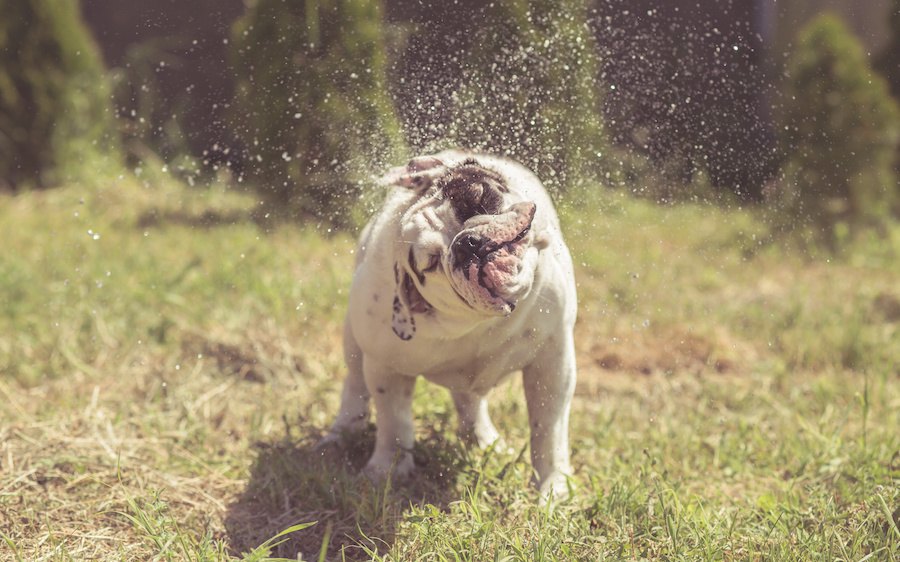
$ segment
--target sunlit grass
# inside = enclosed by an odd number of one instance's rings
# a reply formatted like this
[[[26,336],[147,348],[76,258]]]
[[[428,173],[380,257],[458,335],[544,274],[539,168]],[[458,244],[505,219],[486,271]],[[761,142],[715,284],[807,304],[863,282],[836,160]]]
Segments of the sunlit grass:
[[[813,258],[770,236],[759,211],[691,204],[662,207],[607,191],[563,207],[563,223],[576,263],[581,306],[576,335],[580,376],[572,417],[573,499],[553,511],[539,507],[529,484],[526,416],[519,382],[494,391],[495,421],[516,454],[467,452],[455,439],[453,406],[444,390],[421,381],[416,392],[419,477],[396,489],[373,486],[355,475],[373,445],[370,431],[342,451],[320,455],[312,445],[335,412],[342,375],[340,332],[354,255],[352,239],[257,217],[253,199],[220,189],[188,190],[168,181],[146,185],[124,178],[116,184],[61,189],[0,198],[0,231],[6,246],[0,262],[0,558],[30,560],[129,559],[261,560],[274,555],[305,559],[480,560],[829,560],[900,559],[900,435],[900,270],[897,241],[862,240],[842,256]],[[315,525],[269,540],[286,528],[316,521]]]
[[[44,192],[6,200],[0,208],[0,231],[9,249],[0,258],[0,274],[5,295],[0,316],[0,332],[12,336],[1,340],[0,368],[23,382],[64,374],[74,361],[89,365],[127,347],[167,344],[178,330],[205,330],[213,325],[235,328],[261,315],[281,323],[289,319],[321,333],[321,322],[335,322],[341,315],[334,305],[352,273],[337,256],[349,256],[352,246],[347,236],[326,241],[312,232],[251,221],[252,200],[221,192],[183,191],[174,184],[149,189],[124,180],[118,185]]]

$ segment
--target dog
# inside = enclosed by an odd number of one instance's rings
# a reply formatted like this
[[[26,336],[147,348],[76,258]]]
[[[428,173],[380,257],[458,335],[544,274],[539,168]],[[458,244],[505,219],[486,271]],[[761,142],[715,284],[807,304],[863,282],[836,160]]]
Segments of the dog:
[[[340,410],[323,443],[328,443],[368,426],[370,398],[376,409],[376,445],[363,471],[372,479],[405,478],[413,469],[414,426],[411,405],[416,378],[420,375],[450,390],[458,415],[460,437],[468,444],[484,448],[503,442],[489,416],[486,394],[514,372],[522,370],[530,427],[530,443],[534,480],[543,500],[567,496],[571,471],[568,438],[568,422],[576,375],[573,335],[577,306],[573,266],[551,199],[534,173],[510,159],[458,150],[413,158],[406,166],[392,169],[380,181],[391,189],[385,203],[361,233],[344,332],[344,356],[348,371],[342,392]]]

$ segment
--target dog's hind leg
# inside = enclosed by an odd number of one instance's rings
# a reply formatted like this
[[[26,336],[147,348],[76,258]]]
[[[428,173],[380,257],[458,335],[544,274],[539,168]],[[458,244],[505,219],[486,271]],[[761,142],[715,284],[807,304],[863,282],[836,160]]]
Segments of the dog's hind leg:
[[[343,388],[339,412],[329,432],[322,442],[336,441],[342,434],[360,431],[366,427],[370,414],[369,404],[370,394],[366,386],[363,373],[362,358],[362,353],[352,333],[348,321],[344,328],[344,358],[348,371]]]

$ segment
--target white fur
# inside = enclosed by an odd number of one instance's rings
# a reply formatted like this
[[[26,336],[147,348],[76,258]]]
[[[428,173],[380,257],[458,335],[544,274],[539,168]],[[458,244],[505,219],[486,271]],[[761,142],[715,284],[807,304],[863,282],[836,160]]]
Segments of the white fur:
[[[437,159],[449,167],[471,156],[503,177],[511,192],[504,194],[504,208],[523,200],[536,203],[535,216],[517,277],[505,290],[517,306],[509,315],[474,308],[460,297],[460,287],[453,278],[449,249],[455,235],[463,228],[449,210],[449,205],[431,196],[400,169],[387,175],[393,188],[380,212],[374,217],[361,235],[359,257],[351,291],[344,338],[347,373],[340,411],[326,440],[334,440],[348,431],[360,430],[368,421],[370,396],[375,402],[377,433],[375,450],[364,471],[372,477],[405,476],[413,469],[414,432],[411,405],[416,377],[420,375],[451,390],[458,413],[460,434],[466,441],[485,448],[500,438],[490,419],[485,398],[488,391],[513,372],[522,370],[531,431],[531,457],[542,498],[565,496],[568,488],[566,477],[569,473],[568,420],[576,373],[572,333],[577,309],[573,266],[550,199],[534,174],[509,159],[449,150],[423,159],[427,162]],[[412,314],[416,329],[408,341],[398,336],[391,306],[397,287],[395,263],[402,274],[410,249],[419,265],[440,252],[440,266],[426,276],[426,284],[415,284],[433,311]],[[474,222],[491,220],[490,215],[470,218]],[[430,169],[427,180],[440,176]]]

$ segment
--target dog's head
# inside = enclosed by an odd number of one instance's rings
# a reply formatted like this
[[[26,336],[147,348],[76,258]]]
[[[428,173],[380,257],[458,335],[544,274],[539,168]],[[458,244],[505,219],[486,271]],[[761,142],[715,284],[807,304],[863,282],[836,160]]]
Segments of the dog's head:
[[[527,295],[533,284],[539,249],[547,245],[541,232],[535,232],[535,202],[523,200],[510,189],[504,176],[471,158],[455,162],[445,162],[434,156],[415,158],[406,167],[392,170],[382,181],[410,189],[415,193],[413,201],[400,219],[400,233],[395,250],[395,278],[397,290],[394,302],[394,332],[403,339],[411,339],[415,332],[415,315],[439,313],[454,315],[501,316],[511,314],[520,300]]]

